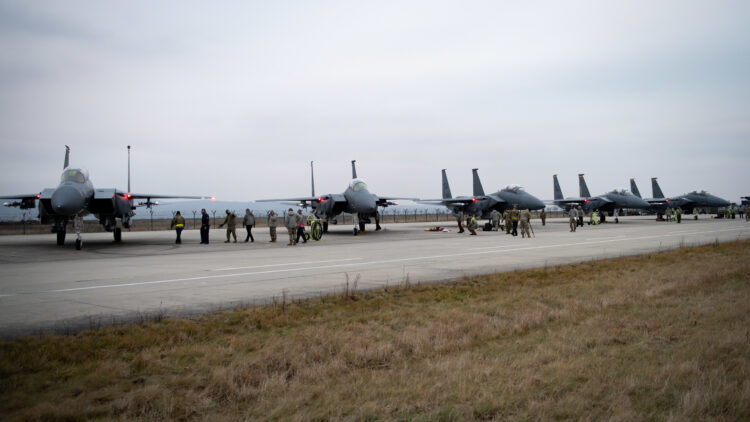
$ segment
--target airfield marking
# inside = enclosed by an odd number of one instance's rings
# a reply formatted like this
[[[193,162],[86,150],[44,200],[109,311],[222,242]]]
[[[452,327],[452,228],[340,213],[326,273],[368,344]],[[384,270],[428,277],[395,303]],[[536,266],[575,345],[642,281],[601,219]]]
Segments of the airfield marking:
[[[233,267],[214,269],[208,271],[226,271],[242,269],[261,268],[269,267],[286,266],[292,265],[313,264],[320,263],[337,262],[358,260],[362,260],[364,258],[350,258],[348,259],[327,260],[321,261],[316,261],[296,262],[292,263],[272,264],[255,266],[237,267]]]
[[[92,286],[62,289],[2,294],[0,298],[27,295],[74,292],[98,289],[151,285],[189,281],[245,276],[290,272],[360,266],[435,259],[489,254],[506,251],[492,250],[416,257],[391,259],[376,261],[296,268],[218,275],[202,276],[162,280]],[[684,232],[677,234],[666,234],[612,239],[537,246],[523,247],[509,250],[512,252],[541,249],[557,248],[561,247],[610,243],[626,240],[641,240],[668,237],[683,236]],[[709,234],[719,232],[750,230],[750,227],[723,229],[697,232],[693,234]],[[506,245],[497,248],[507,248]]]

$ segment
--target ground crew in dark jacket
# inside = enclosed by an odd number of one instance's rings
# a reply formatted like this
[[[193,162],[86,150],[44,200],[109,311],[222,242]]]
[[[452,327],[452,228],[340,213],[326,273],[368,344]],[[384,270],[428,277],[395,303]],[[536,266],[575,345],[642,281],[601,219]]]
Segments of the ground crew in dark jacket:
[[[236,228],[236,216],[234,213],[227,209],[226,212],[227,215],[223,223],[221,223],[219,227],[224,227],[222,226],[227,225],[227,230],[226,234],[228,239],[223,243],[229,243],[231,235],[234,239],[234,243],[237,243]]]
[[[517,236],[518,232],[517,233],[518,224],[520,216],[519,210],[517,209],[517,205],[514,205],[512,210],[510,212],[510,217],[512,225],[512,233],[510,233],[514,236]]]
[[[176,244],[181,244],[181,232],[183,231],[185,224],[185,218],[181,215],[180,211],[177,211],[171,222],[170,229],[175,227],[176,233]]]
[[[201,244],[209,244],[209,238],[210,218],[206,210],[202,208],[201,213],[201,226],[200,230],[201,240]]]
[[[295,243],[299,243],[300,237],[303,241],[305,244],[307,241],[305,234],[305,218],[302,213],[302,209],[298,209],[296,216],[297,232],[296,236]]]
[[[284,218],[284,224],[288,231],[289,240],[288,247],[296,244],[295,240],[295,236],[297,227],[297,219],[295,214],[292,208],[289,208]]]
[[[542,209],[540,213],[540,216],[543,227],[544,226],[546,225],[546,213],[544,209]]]
[[[243,220],[243,225],[245,226],[247,234],[245,241],[246,244],[249,241],[254,242],[254,238],[252,234],[252,229],[255,224],[255,218],[251,210],[247,208]]]
[[[277,217],[274,211],[272,210],[268,212],[267,221],[267,226],[268,224],[271,239],[270,242],[273,243],[277,241],[277,236],[276,232],[277,226]]]

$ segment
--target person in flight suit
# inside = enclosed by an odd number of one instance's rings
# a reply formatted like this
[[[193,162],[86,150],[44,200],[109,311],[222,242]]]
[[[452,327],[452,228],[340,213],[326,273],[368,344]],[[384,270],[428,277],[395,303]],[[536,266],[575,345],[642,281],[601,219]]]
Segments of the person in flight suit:
[[[236,228],[236,215],[228,209],[226,211],[226,216],[224,222],[220,224],[219,228],[227,224],[227,230],[226,234],[228,239],[223,243],[230,243],[230,236],[234,237],[234,243],[237,243]]]
[[[572,205],[569,211],[569,220],[570,232],[575,232],[577,227],[577,223],[578,211],[576,207]]]
[[[202,208],[201,213],[201,225],[200,230],[201,240],[201,244],[209,244],[209,238],[210,218],[206,210]]]
[[[171,222],[170,229],[175,227],[176,233],[176,244],[181,244],[181,232],[183,231],[185,224],[185,218],[181,215],[180,211],[176,211],[176,213]]]
[[[270,210],[267,216],[267,224],[269,228],[269,231],[271,239],[270,242],[274,244],[277,240],[277,217],[274,211]]]
[[[492,230],[497,232],[500,225],[500,221],[501,215],[498,210],[493,210],[490,214],[492,226]]]
[[[526,237],[531,238],[530,227],[530,223],[531,215],[530,210],[526,209],[521,212],[520,217],[520,223],[522,238]]]
[[[288,246],[296,245],[295,238],[297,227],[297,219],[295,214],[292,208],[289,208],[284,218],[284,224],[288,231],[289,241]]]
[[[542,209],[540,213],[540,218],[543,226],[547,225],[546,224],[546,213],[544,209]]]
[[[456,213],[456,217],[459,230],[458,232],[459,234],[464,232],[463,223],[464,215],[463,211],[460,211],[460,210]]]
[[[506,234],[510,234],[511,233],[511,229],[512,223],[511,225],[510,211],[506,209],[503,213],[503,222],[504,220]]]

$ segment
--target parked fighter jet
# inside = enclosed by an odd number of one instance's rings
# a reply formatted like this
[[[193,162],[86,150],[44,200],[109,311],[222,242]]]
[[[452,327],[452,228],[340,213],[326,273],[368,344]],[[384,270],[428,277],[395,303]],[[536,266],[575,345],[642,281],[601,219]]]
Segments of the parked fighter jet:
[[[610,216],[615,215],[618,210],[623,209],[645,209],[649,208],[649,204],[645,201],[624,189],[620,190],[615,190],[598,196],[592,197],[589,191],[584,178],[584,174],[579,174],[579,197],[572,197],[564,198],[556,175],[553,176],[554,199],[553,203],[567,210],[573,205],[581,205],[584,212],[591,212],[597,210],[603,212],[607,212]],[[615,223],[620,220],[616,216]]]
[[[418,198],[390,197],[384,197],[370,193],[367,184],[356,176],[356,160],[352,160],[352,179],[347,188],[342,194],[330,194],[319,196],[315,196],[314,177],[313,177],[311,197],[284,198],[280,199],[262,199],[255,202],[263,202],[294,201],[305,207],[310,205],[315,216],[323,221],[323,230],[327,232],[329,220],[333,219],[343,211],[354,215],[354,227],[353,232],[355,236],[361,231],[365,231],[365,225],[370,223],[371,219],[375,219],[376,230],[381,230],[380,221],[380,215],[377,208],[396,204],[390,201],[398,199],[414,200]],[[312,175],[312,161],[311,163],[311,177]]]
[[[57,234],[57,245],[64,245],[67,223],[72,222],[76,235],[75,248],[80,251],[82,244],[81,232],[83,228],[83,217],[90,214],[94,215],[108,232],[113,232],[115,242],[121,241],[121,228],[117,226],[116,219],[120,219],[122,227],[129,229],[136,205],[149,207],[158,204],[151,199],[165,198],[208,199],[208,197],[149,194],[141,194],[119,191],[115,189],[95,189],[85,169],[69,167],[69,158],[70,148],[66,146],[64,168],[59,185],[55,188],[47,188],[40,193],[0,196],[0,199],[15,199],[19,201],[3,204],[7,206],[16,206],[22,209],[35,208],[38,199],[39,218],[43,224],[51,223],[51,231]],[[134,199],[145,199],[145,202],[134,204]],[[128,179],[128,192],[130,189],[130,183]]]
[[[455,213],[462,212],[467,215],[477,216],[481,218],[489,218],[492,210],[503,211],[517,205],[519,209],[539,210],[545,207],[543,202],[527,192],[520,186],[509,186],[486,196],[476,168],[471,170],[473,175],[473,196],[460,196],[453,198],[450,189],[445,169],[442,169],[442,199],[429,199],[417,201],[421,203],[444,205]]]
[[[644,200],[650,204],[651,209],[660,214],[668,207],[675,208],[680,207],[685,214],[692,214],[696,208],[716,208],[729,206],[730,202],[716,196],[712,195],[705,191],[694,191],[678,196],[666,198],[663,193],[657,181],[656,177],[651,177],[652,187],[652,197]],[[636,195],[640,197],[635,180],[630,178],[631,188]]]

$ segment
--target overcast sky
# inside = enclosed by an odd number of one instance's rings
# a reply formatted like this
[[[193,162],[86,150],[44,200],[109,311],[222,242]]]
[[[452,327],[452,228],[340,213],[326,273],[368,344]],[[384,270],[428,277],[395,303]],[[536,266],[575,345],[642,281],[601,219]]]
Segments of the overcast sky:
[[[376,195],[440,197],[440,169],[446,168],[454,194],[471,194],[471,169],[478,166],[486,192],[517,183],[541,199],[552,199],[552,174],[558,174],[565,196],[578,196],[577,173],[584,172],[593,195],[627,185],[634,176],[642,193],[651,197],[650,177],[657,176],[667,196],[702,188],[734,201],[750,192],[750,2],[744,1],[354,1],[239,1],[235,2],[147,1],[0,1],[0,194],[30,193],[57,186],[66,144],[72,146],[71,164],[89,169],[95,187],[126,188],[127,144],[132,145],[133,192],[214,195],[225,201],[309,195],[309,160],[315,160],[317,193],[342,193],[351,177],[350,160],[358,160],[358,173]]]

